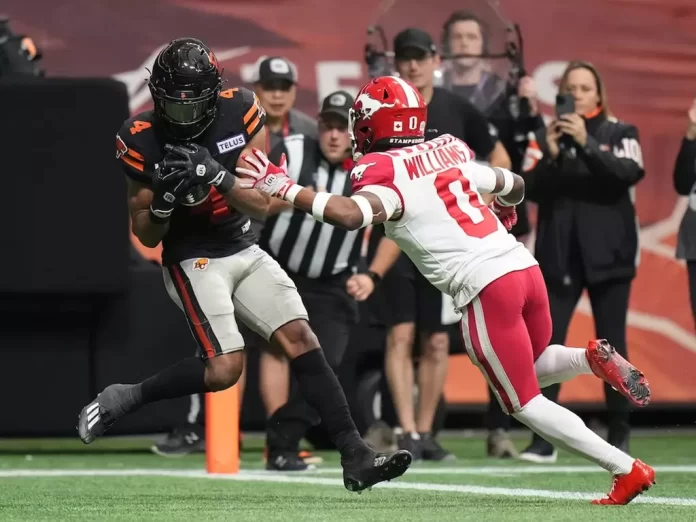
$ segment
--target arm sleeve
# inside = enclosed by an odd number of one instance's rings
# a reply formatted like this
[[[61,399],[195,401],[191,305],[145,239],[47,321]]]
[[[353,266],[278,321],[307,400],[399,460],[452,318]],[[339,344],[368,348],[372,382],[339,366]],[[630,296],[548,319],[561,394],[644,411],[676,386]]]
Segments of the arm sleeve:
[[[628,186],[634,185],[644,177],[644,168],[641,148],[637,128],[632,125],[627,125],[621,131],[614,144],[614,150],[602,150],[597,140],[588,134],[586,144],[581,153],[586,164],[593,173],[612,177],[617,181]]]
[[[678,194],[683,195],[689,195],[696,181],[696,140],[689,140],[684,138],[674,167],[673,178],[674,187]]]
[[[402,208],[401,199],[398,193],[391,188],[379,185],[368,185],[362,187],[359,192],[355,193],[355,195],[359,195],[364,192],[370,192],[379,198],[385,211],[386,217],[387,220],[391,219],[397,211],[403,210]]]
[[[490,167],[470,160],[465,167],[467,177],[473,181],[479,193],[490,193],[494,191],[496,185],[497,177],[495,171]]]

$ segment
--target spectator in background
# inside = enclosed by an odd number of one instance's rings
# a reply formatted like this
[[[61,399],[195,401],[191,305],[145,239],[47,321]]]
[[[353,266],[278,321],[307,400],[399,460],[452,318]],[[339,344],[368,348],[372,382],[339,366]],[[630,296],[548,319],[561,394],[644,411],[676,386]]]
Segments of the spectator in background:
[[[354,274],[360,254],[364,230],[349,231],[316,221],[309,215],[274,197],[261,237],[259,245],[274,257],[295,283],[308,313],[309,320],[332,369],[337,372],[348,344],[351,331],[358,321],[357,298],[364,299],[371,293],[375,282],[382,275],[377,273]],[[303,135],[291,135],[282,139],[268,156],[273,163],[280,164],[282,154],[286,155],[289,175],[294,181],[320,192],[348,195],[352,193],[350,174],[353,165],[348,128],[349,111],[353,102],[352,96],[344,91],[337,91],[325,97],[318,119],[319,139]],[[297,471],[307,469],[307,464],[298,454],[300,441],[311,426],[319,421],[318,414],[309,408],[299,393],[293,392],[283,405],[266,404],[269,415],[267,426],[268,470]],[[287,396],[289,367],[285,355],[277,354],[276,371],[263,376],[282,382]]]
[[[488,162],[492,165],[507,168],[511,166],[509,157],[503,146],[499,141],[496,133],[481,112],[471,103],[464,98],[445,89],[434,86],[434,73],[440,66],[440,58],[431,36],[426,32],[416,28],[409,28],[399,33],[394,40],[395,64],[398,74],[416,87],[423,96],[428,106],[428,116],[427,127],[430,132],[426,139],[449,133],[465,141],[476,155],[477,160]]]
[[[469,54],[474,56],[446,60],[443,86],[467,99],[486,115],[510,157],[512,172],[520,172],[528,141],[528,134],[544,127],[544,121],[538,111],[535,81],[527,75],[520,79],[517,88],[517,94],[520,100],[527,99],[527,104],[511,104],[507,82],[494,72],[485,57],[490,51],[491,32],[489,27],[471,11],[454,11],[443,25],[442,38],[443,55]],[[517,456],[517,451],[509,436],[510,417],[503,412],[499,403],[489,392],[487,454],[492,457],[507,458]],[[526,202],[522,202],[517,208],[518,220],[511,232],[522,243],[530,230]]]
[[[447,306],[453,308],[453,303],[424,279],[403,254],[386,276],[382,286],[390,314],[385,366],[386,375],[400,425],[396,430],[399,447],[410,451],[415,459],[436,460],[453,459],[453,455],[439,445],[432,435],[434,418],[442,395],[447,372],[449,351],[449,335],[443,312]],[[398,74],[418,89],[428,105],[427,138],[449,133],[465,141],[480,160],[502,167],[510,168],[510,160],[494,131],[480,111],[465,99],[444,89],[434,86],[434,74],[441,62],[430,34],[415,28],[409,28],[399,33],[394,40],[395,64]],[[413,364],[414,342],[417,334],[421,337],[418,344],[420,349],[417,380],[419,392],[418,409],[416,414],[413,402],[414,373]]]
[[[266,124],[270,138],[268,150],[272,150],[285,137],[296,134],[300,134],[313,138],[317,138],[317,125],[316,120],[293,108],[296,99],[297,81],[297,74],[296,67],[287,59],[280,57],[267,57],[260,62],[254,84],[254,90],[266,112]]]
[[[678,236],[677,257],[686,260],[687,266],[691,307],[694,319],[696,323],[696,98],[688,113],[688,127],[679,152],[674,169],[673,178],[675,190],[682,196],[689,196],[689,204],[681,223]]]
[[[598,338],[605,338],[626,358],[626,323],[631,282],[635,276],[638,253],[638,233],[632,193],[635,185],[645,176],[637,128],[629,123],[619,121],[611,115],[604,84],[596,68],[588,62],[571,62],[563,74],[559,91],[574,96],[576,112],[554,119],[546,128],[536,132],[528,147],[523,174],[526,184],[527,198],[539,204],[535,253],[548,289],[553,326],[552,344],[564,344],[571,317],[583,290],[588,291]],[[605,385],[608,416],[608,442],[626,453],[629,443],[629,404],[620,394]],[[532,443],[519,457],[534,462],[555,462],[558,454],[550,443],[535,435]],[[559,384],[543,389],[545,397],[557,401]]]
[[[454,55],[465,54],[474,56],[447,60],[444,67],[444,86],[450,90],[466,98],[482,112],[487,113],[489,108],[501,99],[505,97],[508,83],[493,71],[487,60],[482,56],[490,53],[490,31],[483,21],[471,12],[462,10],[453,12],[443,26],[442,39],[442,51],[444,55]]]

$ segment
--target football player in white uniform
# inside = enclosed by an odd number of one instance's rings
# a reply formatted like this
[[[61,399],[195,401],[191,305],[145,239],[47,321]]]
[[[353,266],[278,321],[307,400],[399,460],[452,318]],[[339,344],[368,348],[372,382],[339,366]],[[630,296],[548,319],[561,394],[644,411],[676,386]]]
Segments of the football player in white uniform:
[[[358,94],[351,112],[350,130],[356,167],[352,170],[353,192],[352,198],[317,192],[300,186],[288,177],[284,157],[280,166],[272,165],[260,150],[243,158],[255,169],[238,168],[237,172],[256,179],[243,184],[287,201],[318,219],[350,230],[383,222],[387,236],[393,239],[434,286],[451,296],[463,316],[461,326],[465,347],[473,363],[480,368],[505,411],[551,442],[586,457],[613,474],[614,482],[609,495],[592,502],[599,504],[625,504],[654,484],[654,470],[611,445],[590,430],[577,415],[542,396],[539,388],[567,380],[577,375],[594,373],[628,398],[636,406],[646,406],[651,394],[645,376],[621,357],[606,340],[591,340],[587,349],[548,344],[551,336],[551,320],[545,284],[536,260],[526,248],[507,232],[517,219],[514,208],[524,197],[524,179],[505,169],[487,167],[473,162],[473,154],[464,142],[448,134],[425,142],[426,104],[416,89],[399,77],[379,77],[366,84]],[[480,194],[496,194],[491,207],[485,205]]]

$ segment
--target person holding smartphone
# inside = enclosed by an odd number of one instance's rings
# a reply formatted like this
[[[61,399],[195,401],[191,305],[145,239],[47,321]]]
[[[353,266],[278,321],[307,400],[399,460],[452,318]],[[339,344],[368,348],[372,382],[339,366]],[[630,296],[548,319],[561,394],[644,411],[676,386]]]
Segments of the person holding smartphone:
[[[606,339],[626,358],[626,323],[631,282],[635,276],[638,257],[638,232],[633,196],[634,187],[645,175],[637,128],[633,124],[617,120],[610,111],[605,87],[596,68],[591,63],[578,61],[569,63],[561,79],[555,119],[530,137],[522,172],[526,185],[526,198],[538,204],[537,230],[535,252],[548,289],[553,326],[551,344],[564,344],[571,317],[583,291],[587,289],[592,308],[597,337]],[[608,443],[628,452],[629,433],[629,405],[623,397],[605,385],[608,416]],[[531,445],[520,454],[520,459],[542,463],[556,462],[557,454],[552,444],[535,435]],[[557,400],[560,386],[554,385],[542,390],[547,399]]]

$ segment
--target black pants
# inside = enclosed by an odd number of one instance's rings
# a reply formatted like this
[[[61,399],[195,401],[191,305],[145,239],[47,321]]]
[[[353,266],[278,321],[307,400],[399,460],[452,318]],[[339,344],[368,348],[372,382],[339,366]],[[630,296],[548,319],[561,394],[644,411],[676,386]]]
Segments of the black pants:
[[[337,374],[348,344],[351,331],[358,322],[357,303],[345,292],[345,284],[348,274],[325,281],[311,280],[292,275],[308,313],[309,321],[330,366]],[[291,382],[289,401],[279,408],[267,421],[267,443],[269,452],[298,452],[300,441],[311,427],[320,424],[320,416],[304,400],[295,382]]]
[[[695,324],[696,324],[696,261],[687,261],[688,280],[692,315],[693,315]]]
[[[548,285],[548,290],[553,329],[551,344],[564,344],[572,315],[583,290],[587,289],[592,308],[596,338],[606,338],[621,355],[627,358],[626,337],[626,324],[631,283],[630,279],[613,280],[595,284],[585,285],[582,278],[578,276],[567,285]],[[608,416],[608,442],[614,445],[619,445],[628,437],[630,430],[630,405],[626,398],[605,384],[605,393]],[[556,402],[560,389],[560,384],[554,384],[542,390],[543,395]],[[535,439],[540,436],[534,434]]]

